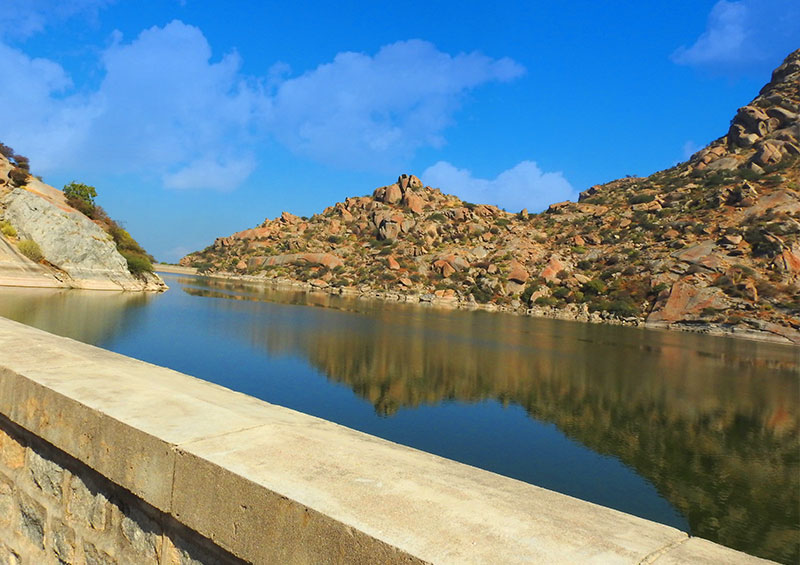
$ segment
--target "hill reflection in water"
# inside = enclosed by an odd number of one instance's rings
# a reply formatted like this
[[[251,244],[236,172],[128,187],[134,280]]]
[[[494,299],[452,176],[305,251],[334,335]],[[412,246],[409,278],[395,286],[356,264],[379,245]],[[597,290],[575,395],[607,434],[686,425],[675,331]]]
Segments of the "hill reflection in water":
[[[301,355],[330,379],[344,384],[373,404],[377,413],[389,417],[401,408],[437,404],[449,399],[472,403],[488,399],[521,406],[533,418],[554,424],[569,437],[594,450],[620,459],[654,484],[658,491],[687,519],[692,534],[783,562],[797,562],[800,536],[800,417],[800,363],[797,348],[749,341],[715,338],[682,333],[600,326],[477,312],[452,312],[399,304],[388,304],[316,294],[279,292],[218,281],[191,279],[183,291],[198,296],[324,306],[362,314],[318,317],[311,323],[298,323],[290,310],[271,311],[268,321],[246,325],[233,323],[225,329],[274,354]],[[232,308],[230,301],[214,301],[216,308]]]
[[[141,312],[153,296],[144,292],[99,291],[71,289],[25,288],[0,288],[0,315],[7,318],[60,335],[88,343],[101,345],[124,331],[136,322],[137,311]]]

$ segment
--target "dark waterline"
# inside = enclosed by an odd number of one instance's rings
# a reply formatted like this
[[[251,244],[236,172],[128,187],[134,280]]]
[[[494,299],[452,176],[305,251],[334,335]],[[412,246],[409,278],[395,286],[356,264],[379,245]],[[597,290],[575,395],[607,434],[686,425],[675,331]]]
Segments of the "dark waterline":
[[[481,312],[446,311],[298,293],[283,293],[200,278],[165,275],[172,289],[163,295],[19,289],[0,290],[0,315],[208,380],[257,397],[407,445],[666,524],[745,551],[785,562],[797,562],[800,526],[800,450],[798,404],[800,397],[800,363],[797,347],[676,333],[591,325]]]

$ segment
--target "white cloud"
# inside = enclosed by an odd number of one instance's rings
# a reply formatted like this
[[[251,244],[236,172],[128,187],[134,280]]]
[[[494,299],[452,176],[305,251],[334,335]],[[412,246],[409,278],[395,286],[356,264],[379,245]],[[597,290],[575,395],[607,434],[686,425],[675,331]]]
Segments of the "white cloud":
[[[735,1],[719,0],[713,7],[709,15],[706,29],[691,46],[678,48],[671,56],[675,63],[706,69],[717,73],[738,74],[744,72],[769,70],[800,45],[800,4],[795,0],[741,0]]]
[[[241,158],[228,161],[219,160],[212,156],[192,162],[181,168],[176,172],[165,175],[164,184],[167,188],[180,189],[211,189],[232,190],[241,184],[255,170],[255,160],[250,154]]]
[[[239,54],[232,52],[215,61],[210,45],[199,29],[176,20],[163,27],[151,27],[127,42],[117,31],[97,62],[102,79],[92,91],[76,84],[55,61],[33,58],[0,42],[0,139],[32,158],[38,174],[69,174],[89,169],[98,173],[139,174],[158,179],[168,188],[215,188],[228,191],[244,181],[257,166],[255,154],[272,136],[296,153],[318,161],[349,168],[374,169],[397,168],[419,148],[443,145],[444,131],[468,91],[487,82],[512,80],[525,70],[511,59],[495,59],[476,53],[451,55],[437,50],[434,45],[417,39],[384,46],[375,55],[347,52],[338,54],[332,61],[291,79],[289,66],[278,61],[264,77],[249,77],[242,73]],[[86,0],[81,5],[100,5]]]
[[[86,98],[74,93],[71,79],[61,66],[47,59],[31,58],[20,51],[0,42],[0,76],[5,77],[0,83],[0,140],[14,147],[18,152],[34,157],[34,165],[37,171],[45,172],[58,165],[84,135],[87,126],[95,113]]]
[[[452,55],[438,51],[433,44],[417,39],[383,46],[374,56],[352,52],[339,53],[334,60],[300,76],[281,82],[276,89],[268,119],[271,129],[279,139],[293,151],[326,163],[359,168],[388,167],[409,156],[421,146],[439,147],[444,143],[443,131],[451,122],[466,91],[490,81],[508,81],[524,73],[524,68],[507,58],[495,59],[476,53]]]
[[[425,170],[421,178],[425,184],[440,188],[447,193],[455,194],[467,202],[493,204],[513,212],[526,208],[533,212],[540,211],[552,203],[576,198],[577,194],[575,190],[560,172],[543,172],[535,162],[526,160],[501,173],[494,180],[475,178],[468,169],[459,169],[447,162],[441,161]]]
[[[254,169],[251,125],[261,103],[260,89],[241,76],[239,56],[232,52],[217,62],[211,62],[211,48],[198,28],[175,21],[162,28],[154,27],[144,31],[133,41],[126,43],[117,35],[102,56],[104,77],[97,91],[84,94],[75,93],[70,77],[54,62],[42,59],[31,59],[21,52],[0,43],[0,75],[10,78],[0,83],[0,139],[33,157],[36,171],[44,174],[68,170],[76,164],[98,171],[121,173],[145,173],[161,178],[166,186],[229,189],[242,182]]]

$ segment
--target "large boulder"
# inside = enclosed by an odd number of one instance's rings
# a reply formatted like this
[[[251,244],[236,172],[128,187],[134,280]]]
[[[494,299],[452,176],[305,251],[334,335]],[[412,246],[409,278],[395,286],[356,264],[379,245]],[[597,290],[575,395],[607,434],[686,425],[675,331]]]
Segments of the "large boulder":
[[[647,323],[670,323],[684,321],[694,321],[702,318],[705,312],[712,311],[723,311],[729,308],[730,303],[723,291],[715,287],[701,287],[693,284],[688,280],[679,280],[672,285],[670,292],[666,299],[657,303],[654,310],[647,318]]]
[[[31,239],[39,245],[46,260],[68,275],[70,279],[66,285],[80,288],[130,290],[162,290],[167,287],[156,275],[145,274],[140,278],[131,274],[125,259],[117,250],[113,238],[80,212],[59,206],[23,188],[15,188],[0,198],[0,202],[5,208],[4,218],[15,227],[20,239]]]

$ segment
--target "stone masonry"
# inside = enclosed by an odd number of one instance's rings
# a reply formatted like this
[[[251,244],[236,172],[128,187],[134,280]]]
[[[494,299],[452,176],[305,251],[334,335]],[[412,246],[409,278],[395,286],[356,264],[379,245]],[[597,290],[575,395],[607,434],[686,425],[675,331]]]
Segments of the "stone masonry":
[[[112,483],[90,468],[0,416],[0,565],[43,565],[48,564],[105,565],[127,564],[192,565],[203,563],[237,564],[242,562],[124,489]]]

